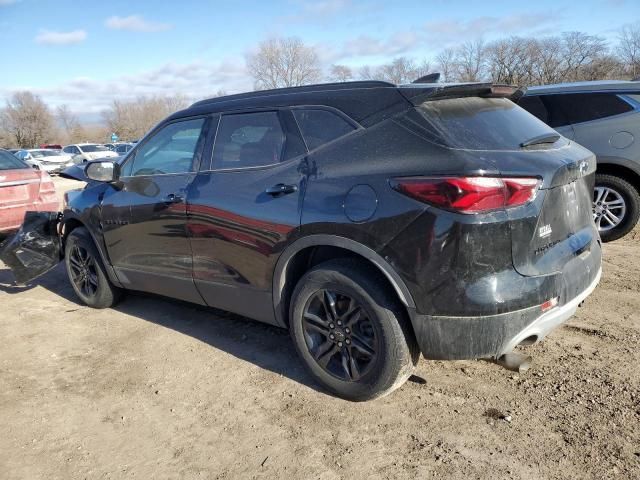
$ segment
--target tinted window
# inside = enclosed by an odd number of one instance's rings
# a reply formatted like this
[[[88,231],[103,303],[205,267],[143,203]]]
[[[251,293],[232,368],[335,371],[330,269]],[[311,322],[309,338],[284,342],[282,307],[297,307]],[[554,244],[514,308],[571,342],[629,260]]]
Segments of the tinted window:
[[[518,102],[519,106],[520,106],[539,119],[544,122],[548,124],[549,123],[548,112],[546,107],[539,96],[525,96]]]
[[[172,123],[162,128],[147,140],[137,151],[129,165],[133,162],[132,167],[125,167],[125,174],[134,176],[183,173],[193,171],[196,153],[205,119],[190,120]]]
[[[431,141],[452,148],[484,150],[500,150],[519,149],[522,143],[534,137],[554,133],[548,126],[509,100],[502,98],[465,97],[424,102],[399,120],[402,124]]]
[[[212,168],[217,169],[252,167],[270,165],[281,161],[285,137],[277,112],[261,112],[244,114],[222,115],[218,129],[213,155]]]
[[[312,150],[322,145],[347,134],[355,130],[355,127],[339,116],[327,110],[315,109],[294,109],[293,112],[295,117],[309,150]]]
[[[608,117],[628,112],[633,109],[628,103],[614,94],[600,93],[579,93],[575,94],[559,94],[542,96],[543,101],[549,110],[551,119],[550,125],[555,127],[568,123],[575,124]]]
[[[0,170],[5,170],[18,169],[29,168],[29,166],[8,152],[0,150]]]

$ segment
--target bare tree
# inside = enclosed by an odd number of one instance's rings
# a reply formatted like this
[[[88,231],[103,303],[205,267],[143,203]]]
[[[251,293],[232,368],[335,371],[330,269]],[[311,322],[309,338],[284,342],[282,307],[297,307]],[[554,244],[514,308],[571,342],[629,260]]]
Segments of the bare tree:
[[[85,133],[77,118],[69,109],[67,105],[64,104],[57,107],[56,111],[56,115],[59,123],[62,128],[62,132],[64,137],[63,143],[77,143],[83,141],[85,138]]]
[[[589,35],[581,32],[567,32],[562,35],[562,52],[564,63],[561,75],[564,81],[577,81],[583,79],[583,69],[588,65],[607,53],[607,47],[605,41],[601,37]]]
[[[456,59],[455,64],[459,81],[464,82],[476,82],[482,80],[484,76],[485,58],[486,51],[482,40],[464,42],[456,51]]]
[[[436,57],[437,69],[441,75],[442,79],[447,82],[451,82],[456,80],[455,71],[455,59],[456,55],[455,50],[451,48],[448,48],[441,51]]]
[[[175,96],[159,97],[140,97],[133,101],[126,101],[114,100],[109,110],[103,112],[103,119],[110,132],[116,133],[120,138],[131,140],[141,137],[161,120],[172,113],[188,106],[188,99],[180,94]]]
[[[363,65],[358,71],[358,75],[359,79],[364,80],[370,80],[374,79],[375,76],[370,66],[368,65]]]
[[[330,74],[329,78],[333,81],[338,82],[347,82],[353,78],[353,73],[350,67],[343,65],[335,64],[331,66]]]
[[[305,45],[299,38],[291,37],[287,38],[272,38],[261,42],[256,53],[250,54],[246,57],[247,68],[254,80],[255,89],[265,89],[298,86],[315,83],[321,81],[321,73],[319,60],[317,54],[313,48]]]
[[[48,107],[40,97],[28,91],[15,92],[6,103],[6,106],[0,114],[0,121],[3,129],[11,139],[13,144],[21,148],[32,148],[51,140],[55,133],[54,119]]]
[[[640,74],[640,23],[635,23],[637,24],[623,26],[619,35],[619,43],[616,52],[619,58],[626,68],[632,78],[637,78]]]

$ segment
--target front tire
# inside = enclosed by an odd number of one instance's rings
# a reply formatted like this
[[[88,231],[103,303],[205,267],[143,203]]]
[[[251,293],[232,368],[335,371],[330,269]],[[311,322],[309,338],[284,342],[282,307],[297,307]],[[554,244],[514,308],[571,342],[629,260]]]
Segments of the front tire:
[[[108,278],[102,259],[88,231],[83,227],[78,227],[67,236],[65,247],[65,264],[69,280],[76,294],[83,303],[90,307],[98,309],[108,308],[116,304],[121,296],[121,290],[112,284]]]
[[[290,330],[297,351],[311,375],[329,391],[342,398],[354,401],[368,400],[388,394],[403,384],[413,371],[419,359],[419,349],[404,312],[391,289],[381,278],[377,270],[355,260],[342,259],[325,262],[308,271],[299,281],[293,293],[290,314]]]
[[[640,216],[640,197],[636,188],[623,178],[612,175],[596,173],[593,206],[594,220],[598,229],[603,243],[619,239],[629,233],[636,225]]]

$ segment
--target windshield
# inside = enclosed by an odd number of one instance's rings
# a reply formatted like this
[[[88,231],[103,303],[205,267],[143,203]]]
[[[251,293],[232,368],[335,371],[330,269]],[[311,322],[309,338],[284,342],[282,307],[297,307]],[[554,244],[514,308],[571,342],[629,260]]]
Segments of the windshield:
[[[0,151],[0,170],[6,170],[19,169],[30,168],[29,166],[10,153],[5,151]]]
[[[513,150],[520,149],[522,144],[533,138],[553,134],[554,130],[506,98],[463,97],[425,102],[408,113],[403,121],[411,130],[418,129],[419,133],[435,143],[452,148],[479,150]]]
[[[84,152],[91,153],[98,152],[109,151],[109,149],[103,145],[82,145],[78,147]]]
[[[29,153],[35,158],[58,156],[60,155],[60,152],[55,150],[30,150]]]

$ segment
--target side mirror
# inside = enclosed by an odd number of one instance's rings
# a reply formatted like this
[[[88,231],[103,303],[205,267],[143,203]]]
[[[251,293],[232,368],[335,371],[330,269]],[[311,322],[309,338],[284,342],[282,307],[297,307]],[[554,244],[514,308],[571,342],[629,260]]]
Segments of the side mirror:
[[[102,182],[114,182],[118,180],[119,176],[119,165],[113,162],[107,161],[97,161],[86,164],[85,173],[86,177],[92,180]]]

